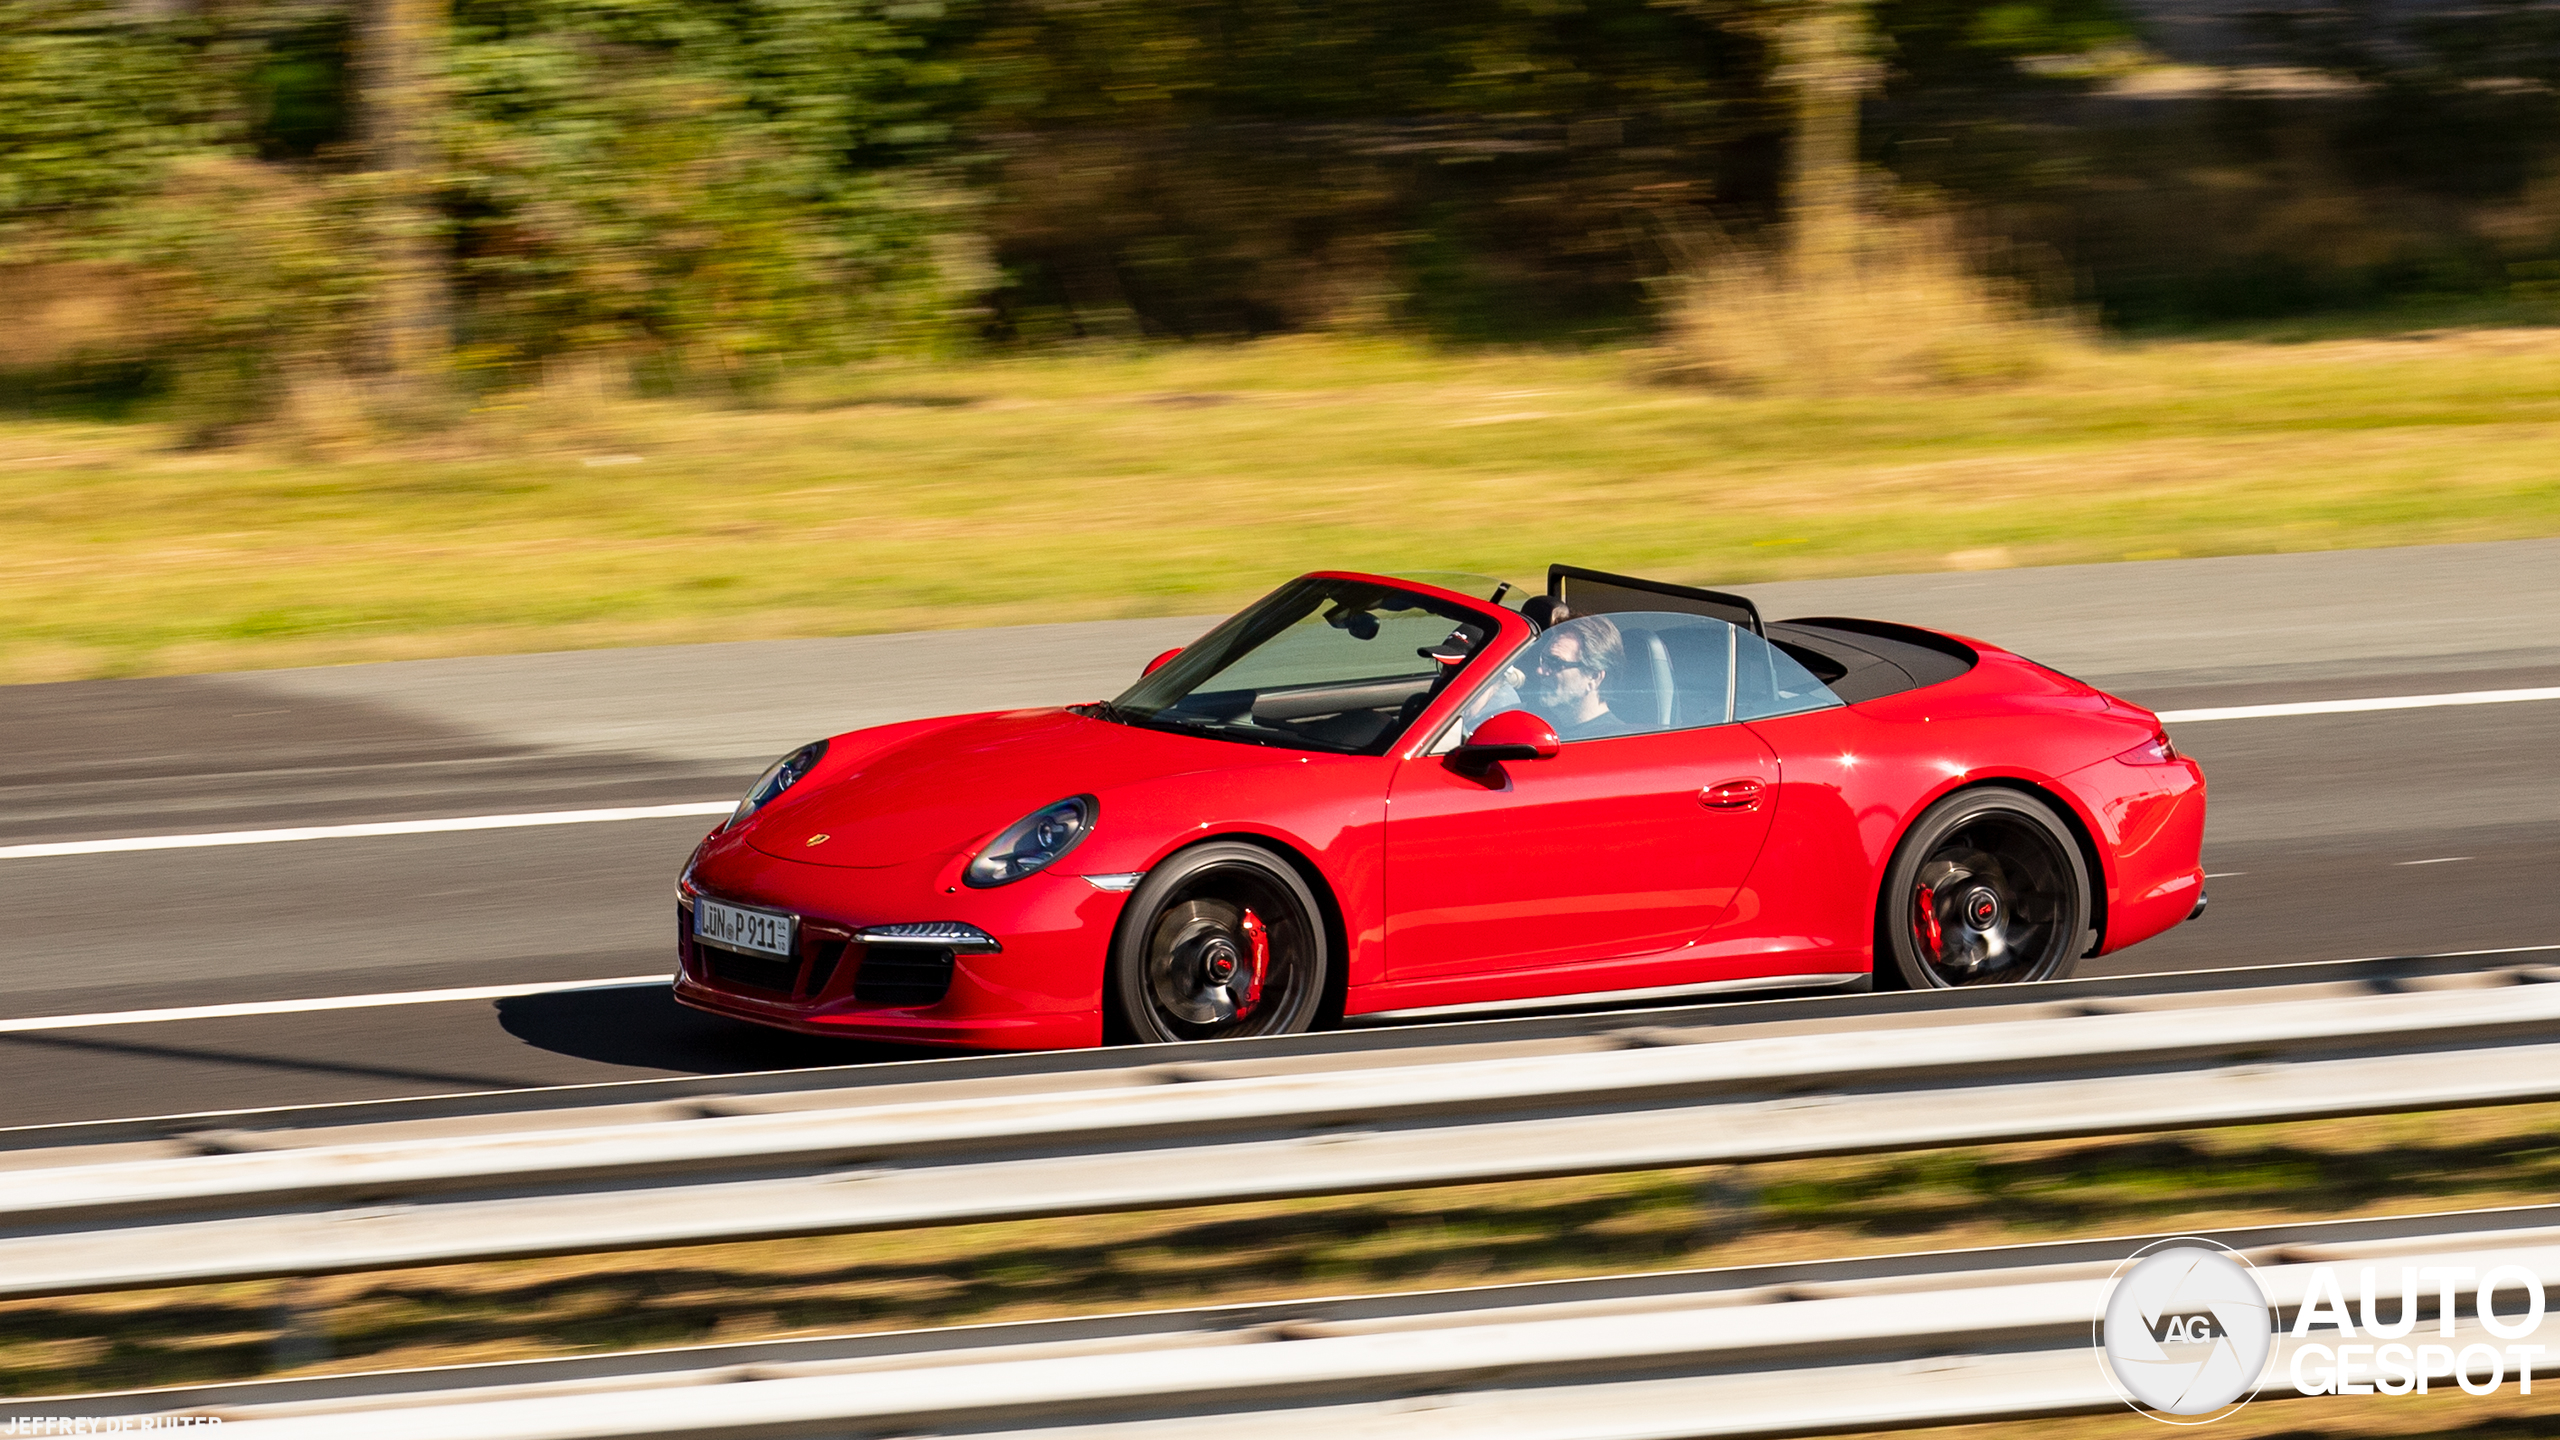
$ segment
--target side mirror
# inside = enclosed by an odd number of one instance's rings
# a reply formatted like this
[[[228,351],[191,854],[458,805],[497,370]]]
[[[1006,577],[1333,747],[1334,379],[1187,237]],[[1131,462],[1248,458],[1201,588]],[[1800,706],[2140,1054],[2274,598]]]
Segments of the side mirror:
[[[1560,741],[1549,723],[1531,711],[1515,709],[1498,713],[1481,722],[1461,745],[1450,753],[1450,762],[1459,769],[1482,769],[1498,762],[1551,759],[1560,753]]]
[[[1150,675],[1180,654],[1183,647],[1176,647],[1158,655],[1148,662],[1142,671],[1142,676]]]

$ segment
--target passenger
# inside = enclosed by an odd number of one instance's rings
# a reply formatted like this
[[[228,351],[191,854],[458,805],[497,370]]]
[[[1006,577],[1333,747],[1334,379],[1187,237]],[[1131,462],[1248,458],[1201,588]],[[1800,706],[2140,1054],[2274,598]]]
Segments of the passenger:
[[[1561,740],[1569,741],[1635,733],[1635,728],[1613,713],[1601,691],[1608,674],[1624,662],[1624,643],[1618,628],[1603,615],[1568,619],[1543,634],[1536,643],[1535,680],[1528,694],[1529,706],[1546,718]]]

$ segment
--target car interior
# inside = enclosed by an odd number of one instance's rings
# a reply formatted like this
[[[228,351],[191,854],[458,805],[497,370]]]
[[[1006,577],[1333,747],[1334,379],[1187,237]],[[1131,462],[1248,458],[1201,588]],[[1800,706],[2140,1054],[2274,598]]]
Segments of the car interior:
[[[1764,718],[1808,708],[1805,678],[1816,681],[1841,703],[1854,704],[1955,678],[1971,669],[1979,657],[1959,643],[1926,630],[1880,621],[1821,616],[1764,624],[1755,604],[1744,596],[1559,565],[1550,566],[1548,603],[1534,619],[1543,622],[1570,615],[1692,614],[1725,621],[1767,644],[1737,638],[1729,716],[1740,719]],[[1725,658],[1698,652],[1693,626],[1648,627],[1631,619],[1621,625],[1630,655],[1612,709],[1644,728],[1683,728],[1716,722],[1715,680]]]
[[[1579,616],[1610,615],[1622,636],[1626,658],[1601,682],[1612,712],[1642,733],[1687,729],[1869,700],[1949,679],[1970,669],[1976,658],[1960,644],[1925,631],[1883,622],[1824,617],[1765,624],[1746,597],[1560,566],[1551,567],[1549,594],[1521,606],[1534,625],[1563,624]],[[1412,646],[1416,665],[1410,672],[1326,682],[1194,690],[1163,713],[1166,720],[1214,727],[1222,735],[1350,753],[1373,753],[1389,742],[1461,673],[1489,632],[1461,622],[1432,645]],[[1356,607],[1330,613],[1325,623],[1360,640],[1380,638],[1378,617]]]

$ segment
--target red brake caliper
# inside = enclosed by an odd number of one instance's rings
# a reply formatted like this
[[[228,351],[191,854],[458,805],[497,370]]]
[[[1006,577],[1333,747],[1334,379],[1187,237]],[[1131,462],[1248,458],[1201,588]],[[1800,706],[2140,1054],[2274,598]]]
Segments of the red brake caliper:
[[[1925,885],[1918,888],[1917,893],[1920,920],[1919,935],[1924,940],[1932,957],[1942,956],[1943,935],[1940,921],[1935,912],[1933,889]]]
[[[1237,1009],[1237,1019],[1249,1015],[1259,1002],[1268,970],[1270,946],[1267,928],[1255,912],[1247,908],[1242,915],[1241,928],[1249,943],[1250,955],[1250,971],[1239,989]]]

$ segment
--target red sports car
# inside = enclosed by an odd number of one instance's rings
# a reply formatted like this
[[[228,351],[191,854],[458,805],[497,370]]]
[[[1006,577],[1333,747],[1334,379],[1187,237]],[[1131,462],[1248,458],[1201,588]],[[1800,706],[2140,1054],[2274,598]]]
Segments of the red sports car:
[[[693,856],[679,879],[677,999],[722,1015],[813,1033],[970,1047],[1056,1047],[1294,1032],[1343,1020],[1798,987],[1947,987],[2042,980],[2161,932],[2203,909],[2204,779],[2150,712],[1991,645],[1897,624],[1829,617],[1766,624],[1745,597],[1556,566],[1539,596],[1469,577],[1321,572],[1295,579],[1148,670],[1110,702],[903,722],[819,740],[778,761]]]

